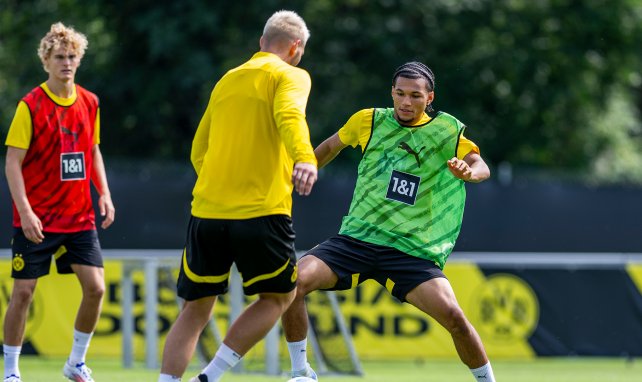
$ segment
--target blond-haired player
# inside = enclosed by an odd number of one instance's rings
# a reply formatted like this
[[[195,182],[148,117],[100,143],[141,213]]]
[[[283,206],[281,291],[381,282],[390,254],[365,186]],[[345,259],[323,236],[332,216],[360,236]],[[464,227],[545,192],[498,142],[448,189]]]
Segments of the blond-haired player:
[[[296,262],[291,214],[293,188],[303,195],[309,194],[317,177],[316,159],[310,141],[305,110],[311,86],[310,75],[304,70],[296,67],[301,60],[309,32],[302,18],[292,11],[278,11],[267,20],[260,42],[260,50],[250,60],[226,73],[217,83],[194,137],[191,159],[198,176],[193,192],[192,210],[178,280],[178,295],[187,301],[166,339],[159,382],[179,381],[193,354],[199,335],[210,318],[217,296],[227,292],[230,268],[234,262],[242,276],[245,294],[259,296],[233,323],[214,358],[191,382],[217,382],[226,371],[237,363],[246,352],[268,333],[294,298],[296,287]]]
[[[85,364],[85,356],[99,317],[105,288],[103,262],[96,229],[94,211],[90,189],[92,182],[99,195],[99,209],[104,218],[101,227],[106,228],[112,224],[115,212],[107,182],[103,159],[99,147],[99,110],[97,96],[74,83],[75,75],[88,44],[84,35],[60,23],[55,23],[41,41],[38,53],[49,79],[21,98],[7,136],[6,175],[13,202],[12,275],[14,279],[12,296],[5,316],[4,331],[5,382],[21,382],[18,361],[24,338],[27,313],[32,301],[38,279],[48,274],[52,257],[55,257],[58,273],[75,273],[82,289],[82,300],[75,319],[72,350],[63,370],[64,376],[76,382],[92,382],[91,371]]]

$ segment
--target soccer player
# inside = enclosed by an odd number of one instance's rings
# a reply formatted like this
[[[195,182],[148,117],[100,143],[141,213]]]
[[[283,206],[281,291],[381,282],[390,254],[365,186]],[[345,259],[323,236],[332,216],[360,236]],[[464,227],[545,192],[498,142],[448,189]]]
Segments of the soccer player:
[[[316,378],[306,359],[306,337],[308,326],[304,297],[313,290],[347,290],[368,279],[376,280],[398,299],[413,305],[433,318],[450,332],[460,358],[470,368],[477,381],[494,382],[493,373],[480,338],[457,303],[453,290],[442,270],[459,234],[465,203],[465,182],[480,182],[490,177],[490,171],[474,143],[463,136],[465,126],[454,117],[444,112],[433,112],[432,105],[435,95],[435,77],[428,67],[418,62],[409,62],[399,67],[393,75],[391,94],[394,107],[362,110],[354,114],[340,130],[318,146],[315,151],[320,168],[332,161],[341,150],[348,146],[360,146],[363,154],[359,164],[357,182],[348,215],[344,217],[339,233],[307,252],[299,262],[297,296],[282,318],[292,364],[292,376],[306,376]]]
[[[214,358],[192,382],[217,382],[226,370],[235,365],[246,352],[268,333],[294,298],[296,285],[296,262],[291,214],[293,188],[301,195],[308,195],[317,177],[316,161],[305,116],[305,110],[311,86],[310,75],[304,70],[296,67],[303,55],[309,32],[303,18],[291,11],[278,11],[266,21],[260,43],[260,50],[250,60],[226,73],[214,87],[209,103],[195,134],[191,155],[191,159],[198,177],[193,192],[192,210],[177,285],[179,296],[185,300],[184,306],[166,339],[159,382],[178,381],[184,373],[193,354],[199,335],[210,318],[217,296],[227,292],[229,274],[232,264],[236,265],[243,278],[244,294],[259,296],[232,324]]]
[[[98,204],[103,219],[101,227],[108,228],[114,220],[115,210],[112,202],[103,160],[99,147],[99,106],[97,96],[74,83],[75,75],[88,44],[84,35],[60,23],[55,23],[41,40],[38,53],[49,79],[21,98],[7,136],[6,175],[13,203],[12,274],[14,279],[12,295],[5,315],[4,334],[5,382],[21,382],[18,362],[23,340],[28,310],[32,301],[38,278],[48,274],[53,255],[59,273],[75,273],[82,289],[82,298],[75,321],[72,350],[63,370],[64,376],[76,382],[92,382],[91,371],[85,364],[86,353],[99,317],[105,288],[103,262],[96,227],[90,189],[92,181],[99,195]]]

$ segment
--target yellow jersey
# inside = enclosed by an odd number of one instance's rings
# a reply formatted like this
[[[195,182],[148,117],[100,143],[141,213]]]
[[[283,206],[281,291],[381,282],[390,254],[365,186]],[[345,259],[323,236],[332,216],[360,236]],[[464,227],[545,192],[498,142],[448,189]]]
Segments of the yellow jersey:
[[[293,185],[291,179],[294,164],[302,162],[317,165],[305,116],[305,110],[311,87],[311,79],[306,71],[288,64],[272,53],[258,52],[249,61],[227,72],[214,87],[206,110],[198,126],[192,145],[191,160],[198,177],[193,192],[192,215],[199,218],[220,219],[244,219],[277,214],[291,215]]]
[[[31,112],[25,102],[22,99],[18,104],[17,108],[6,138],[5,145],[27,150],[31,143],[33,130]],[[71,106],[75,103],[77,98],[76,88],[74,85],[72,96],[68,98],[61,98],[54,94],[48,87],[46,83],[42,83],[40,86],[51,100],[58,105],[65,107]],[[93,143],[100,144],[100,108],[98,108],[95,121]]]
[[[341,129],[339,130],[338,135],[342,143],[355,147],[359,145],[362,151],[365,150],[366,146],[370,139],[372,127],[374,109],[363,109],[353,114]],[[457,149],[457,158],[462,159],[471,152],[480,153],[478,146],[473,142],[465,137],[462,132],[459,138]],[[430,116],[424,113],[421,119],[416,125],[423,125],[427,123],[431,120]]]

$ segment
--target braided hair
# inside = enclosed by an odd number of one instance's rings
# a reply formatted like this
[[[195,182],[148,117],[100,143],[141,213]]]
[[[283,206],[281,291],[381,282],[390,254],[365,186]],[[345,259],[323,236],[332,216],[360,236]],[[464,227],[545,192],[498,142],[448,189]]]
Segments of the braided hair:
[[[424,64],[416,61],[412,61],[404,64],[398,67],[394,73],[392,81],[392,85],[395,86],[397,79],[400,77],[412,79],[425,78],[427,85],[427,91],[429,92],[434,91],[435,85],[435,77],[431,69]],[[434,111],[431,104],[426,105],[426,111],[430,112]]]

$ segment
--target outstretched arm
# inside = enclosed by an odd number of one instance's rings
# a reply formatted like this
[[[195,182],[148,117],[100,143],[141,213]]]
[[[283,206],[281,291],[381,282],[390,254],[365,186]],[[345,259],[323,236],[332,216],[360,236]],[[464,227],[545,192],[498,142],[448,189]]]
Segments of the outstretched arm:
[[[317,178],[317,166],[307,163],[296,163],[293,172],[293,182],[300,195],[308,195],[310,192],[313,184]],[[347,146],[340,139],[338,133],[336,133],[328,138],[318,146],[314,151],[318,167],[320,169],[335,158],[341,150]]]
[[[334,159],[338,155],[340,151],[344,149],[347,145],[343,143],[339,137],[338,133],[335,133],[320,144],[314,151],[318,164],[318,169],[323,167]]]
[[[458,178],[468,182],[477,183],[484,181],[490,176],[490,170],[480,155],[473,151],[472,151],[464,157],[463,160],[454,157],[447,162],[449,170]]]

